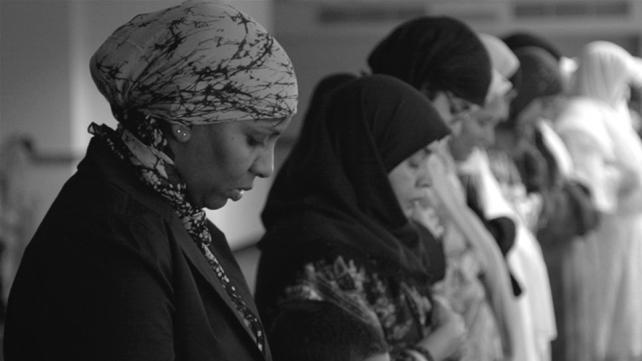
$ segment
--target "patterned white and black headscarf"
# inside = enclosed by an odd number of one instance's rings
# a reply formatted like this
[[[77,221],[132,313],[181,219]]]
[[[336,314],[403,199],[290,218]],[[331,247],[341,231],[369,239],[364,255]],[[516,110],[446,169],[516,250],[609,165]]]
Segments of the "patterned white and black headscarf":
[[[110,103],[117,120],[130,110],[135,110],[158,119],[176,121],[187,124],[206,124],[225,121],[288,117],[296,111],[298,90],[292,64],[284,50],[264,28],[250,17],[229,5],[216,1],[191,0],[175,7],[152,13],[138,15],[115,31],[102,45],[91,58],[91,74],[98,88]]]
[[[100,47],[92,57],[90,65],[91,74],[98,88],[110,104],[114,116],[119,122],[116,131],[105,125],[90,124],[89,132],[106,142],[117,156],[133,165],[141,181],[151,187],[172,205],[188,232],[197,244],[254,334],[259,350],[266,351],[262,327],[243,299],[239,297],[224,270],[210,249],[211,235],[206,225],[205,211],[192,206],[187,199],[186,185],[176,171],[163,129],[164,122],[179,123],[189,126],[246,120],[289,119],[296,111],[298,93],[297,82],[291,61],[282,47],[260,24],[242,12],[227,4],[217,0],[188,0],[180,5],[155,12],[138,15],[115,31]]]

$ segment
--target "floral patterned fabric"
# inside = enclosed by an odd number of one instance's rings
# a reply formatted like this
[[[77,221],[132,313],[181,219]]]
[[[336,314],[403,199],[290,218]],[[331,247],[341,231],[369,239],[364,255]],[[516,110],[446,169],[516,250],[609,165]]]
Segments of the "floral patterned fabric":
[[[319,300],[330,301],[366,322],[382,330],[387,342],[392,348],[391,354],[394,360],[415,360],[406,350],[430,333],[430,320],[432,305],[426,286],[419,286],[382,277],[354,260],[339,255],[331,261],[323,259],[305,264],[295,281],[285,289],[285,296],[279,301],[308,300]]]

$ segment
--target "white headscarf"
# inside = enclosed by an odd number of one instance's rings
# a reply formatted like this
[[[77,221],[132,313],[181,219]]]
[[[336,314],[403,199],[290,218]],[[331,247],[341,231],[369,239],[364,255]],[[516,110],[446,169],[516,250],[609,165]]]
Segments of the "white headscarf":
[[[487,103],[498,97],[506,95],[512,88],[512,84],[508,79],[513,76],[520,66],[519,61],[515,55],[502,40],[494,36],[480,32],[479,36],[491,59],[492,73],[492,77],[491,82],[486,99]]]
[[[495,36],[483,33],[480,33],[479,36],[491,59],[491,66],[495,69],[506,79],[510,78],[518,71],[520,64],[518,58],[502,40]]]
[[[586,45],[579,58],[579,65],[576,72],[575,85],[575,89],[578,95],[583,96],[602,101],[614,108],[618,108],[627,95],[628,83],[630,81],[633,67],[633,58],[628,52],[619,46],[613,43],[604,41],[596,41]]]

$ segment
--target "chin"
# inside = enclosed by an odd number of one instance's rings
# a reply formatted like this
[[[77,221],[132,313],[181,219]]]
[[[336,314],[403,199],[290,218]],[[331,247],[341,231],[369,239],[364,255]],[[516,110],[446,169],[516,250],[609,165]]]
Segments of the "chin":
[[[205,203],[204,207],[208,209],[213,210],[219,209],[225,206],[227,202],[227,198],[218,198],[218,197],[214,199],[208,199]]]
[[[197,193],[188,193],[188,197],[191,204],[194,208],[201,209],[205,208],[210,210],[214,210],[219,209],[226,205],[228,199],[224,196],[216,194],[215,195],[213,191],[209,194]]]

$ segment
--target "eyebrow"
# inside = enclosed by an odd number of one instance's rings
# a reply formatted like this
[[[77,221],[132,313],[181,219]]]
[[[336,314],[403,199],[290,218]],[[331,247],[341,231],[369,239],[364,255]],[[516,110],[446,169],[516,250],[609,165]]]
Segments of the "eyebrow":
[[[272,135],[279,136],[283,133],[282,131],[275,128],[277,125],[282,123],[285,119],[276,121],[275,120],[276,124],[265,125],[261,124],[261,126],[257,128],[255,128],[255,131],[266,134]],[[264,119],[263,121],[267,121],[269,119]],[[263,120],[256,120],[258,121],[262,121]]]

